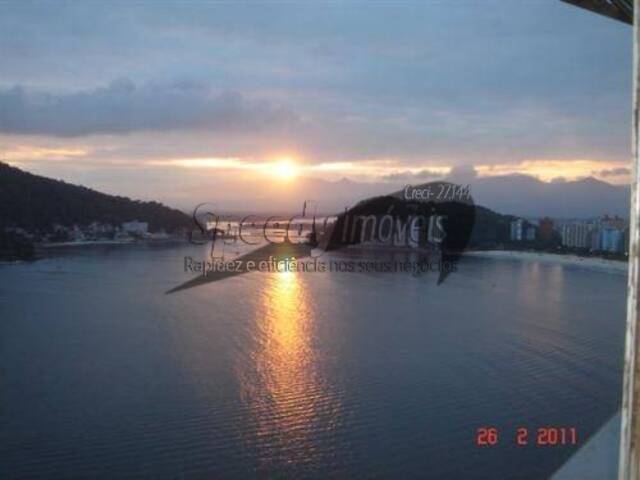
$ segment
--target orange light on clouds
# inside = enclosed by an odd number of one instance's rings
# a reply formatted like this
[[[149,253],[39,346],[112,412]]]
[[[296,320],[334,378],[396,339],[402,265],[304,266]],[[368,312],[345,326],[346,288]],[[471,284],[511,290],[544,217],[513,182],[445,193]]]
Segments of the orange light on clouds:
[[[275,161],[261,162],[247,161],[234,157],[213,157],[209,158],[189,158],[147,162],[147,165],[156,166],[170,166],[186,168],[220,169],[252,172],[274,176],[282,180],[289,180],[298,176],[303,168],[290,158],[283,158]]]
[[[446,178],[453,168],[444,161],[436,165],[424,164],[420,165],[405,163],[400,160],[391,160],[387,159],[373,160],[326,162],[305,165],[288,156],[260,162],[250,159],[231,157],[188,158],[147,162],[147,165],[192,168],[222,169],[232,171],[244,171],[248,174],[258,174],[272,177],[286,182],[299,177],[304,173],[327,179],[335,179],[347,177],[358,181],[373,182],[383,181],[393,175],[416,175],[416,180],[431,175],[435,178]],[[501,176],[518,174],[531,176],[547,182],[559,178],[574,180],[590,176],[602,179],[611,183],[628,183],[629,176],[625,169],[629,166],[624,162],[615,162],[586,159],[531,159],[515,163],[489,164],[481,164],[473,166],[479,177]]]
[[[364,181],[380,181],[383,177],[395,174],[419,174],[428,171],[436,175],[446,175],[449,171],[451,167],[440,165],[423,165],[407,164],[395,159],[367,159],[369,160],[351,161],[329,162],[321,163],[309,166],[308,170],[315,173],[332,177],[348,177]]]
[[[88,150],[79,148],[52,148],[29,146],[16,146],[1,152],[2,159],[8,161],[17,163],[41,160],[66,160],[71,158],[82,157],[86,156],[89,152]]]

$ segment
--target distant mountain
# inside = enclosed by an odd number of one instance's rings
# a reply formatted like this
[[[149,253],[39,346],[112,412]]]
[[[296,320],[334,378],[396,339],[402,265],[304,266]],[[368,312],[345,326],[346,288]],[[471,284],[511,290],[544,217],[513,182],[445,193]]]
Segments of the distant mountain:
[[[164,230],[169,233],[191,225],[190,218],[181,211],[169,208],[157,202],[146,202],[134,200],[124,197],[108,195],[91,189],[28,173],[0,161],[0,230],[10,227],[21,228],[29,232],[49,232],[55,224],[70,227],[74,225],[88,225],[94,222],[118,226],[122,223],[135,220],[148,222],[150,232]]]
[[[581,218],[590,218],[607,214],[615,214],[627,218],[629,214],[630,191],[628,186],[614,185],[592,178],[573,181],[544,182],[534,177],[525,175],[509,175],[503,176],[450,179],[453,183],[470,184],[475,205],[481,205],[500,213],[526,217]],[[403,189],[405,185],[401,182],[361,182],[344,179],[333,181],[311,178],[299,178],[285,189],[275,183],[256,183],[240,189],[243,193],[242,198],[232,191],[219,189],[215,200],[225,207],[258,211],[266,206],[275,211],[297,211],[305,199],[316,199],[319,212],[330,213],[340,212],[366,198],[386,194]],[[208,198],[204,193],[198,198]],[[431,181],[443,179],[434,177]]]
[[[470,180],[471,192],[475,203],[503,213],[527,217],[549,216],[555,218],[583,218],[599,216],[605,214],[616,214],[627,218],[629,214],[630,190],[628,186],[613,185],[590,177],[581,180],[567,181],[544,182],[530,176],[522,175],[501,176],[477,178]]]

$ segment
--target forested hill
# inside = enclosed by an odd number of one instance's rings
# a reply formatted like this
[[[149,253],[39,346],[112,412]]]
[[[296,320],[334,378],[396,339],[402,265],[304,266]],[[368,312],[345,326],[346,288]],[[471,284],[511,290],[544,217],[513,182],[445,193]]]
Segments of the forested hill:
[[[45,232],[51,230],[56,224],[68,227],[88,225],[94,222],[118,226],[122,223],[135,220],[148,222],[150,232],[164,230],[169,233],[190,225],[190,218],[184,213],[178,210],[169,208],[157,202],[145,202],[101,193],[91,189],[28,173],[0,161],[0,230],[9,227],[18,227],[31,232]]]

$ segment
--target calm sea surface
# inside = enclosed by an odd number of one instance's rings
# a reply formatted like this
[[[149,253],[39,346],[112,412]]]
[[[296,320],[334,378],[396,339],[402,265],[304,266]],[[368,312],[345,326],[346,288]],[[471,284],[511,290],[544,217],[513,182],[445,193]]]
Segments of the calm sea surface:
[[[50,258],[33,263],[0,265],[0,479],[137,478],[164,479],[255,478],[346,478],[541,479],[553,473],[578,446],[518,446],[515,441],[516,427],[575,426],[582,444],[620,408],[626,276],[576,267],[520,260],[465,258],[443,284],[437,287],[435,273],[416,278],[406,274],[252,273],[165,296],[164,292],[192,276],[183,272],[183,256],[205,256],[204,247],[115,246],[59,250]],[[478,448],[475,431],[484,425],[499,428],[498,445]]]

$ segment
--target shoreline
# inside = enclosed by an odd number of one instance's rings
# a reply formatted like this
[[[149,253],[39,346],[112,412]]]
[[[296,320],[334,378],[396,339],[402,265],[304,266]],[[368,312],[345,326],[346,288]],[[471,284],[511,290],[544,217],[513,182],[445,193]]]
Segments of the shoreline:
[[[575,266],[604,271],[620,273],[626,274],[628,269],[628,262],[596,257],[583,257],[572,254],[559,254],[543,252],[510,250],[477,250],[465,252],[464,256],[505,259],[521,260]]]
[[[90,246],[113,245],[124,245],[133,244],[136,242],[132,240],[100,240],[98,241],[77,241],[55,242],[50,242],[40,243],[34,244],[38,247],[47,248],[70,247],[76,246],[81,247]]]
[[[117,245],[131,245],[140,244],[163,243],[170,243],[183,240],[182,238],[164,238],[160,239],[149,239],[101,240],[74,241],[56,242],[50,242],[36,243],[35,246],[39,248],[51,248],[74,247],[87,247],[94,246]]]
[[[463,256],[482,258],[525,261],[574,266],[613,273],[626,274],[628,270],[628,262],[620,260],[607,259],[598,257],[585,257],[573,254],[562,254],[525,250],[471,250],[463,252]],[[83,248],[104,246],[152,244],[167,244],[182,240],[181,238],[165,238],[160,239],[116,240],[78,241],[35,243],[36,248],[41,250],[78,247]],[[6,259],[0,260],[0,264],[4,265],[21,262],[26,262],[40,259],[36,257],[32,259]]]

